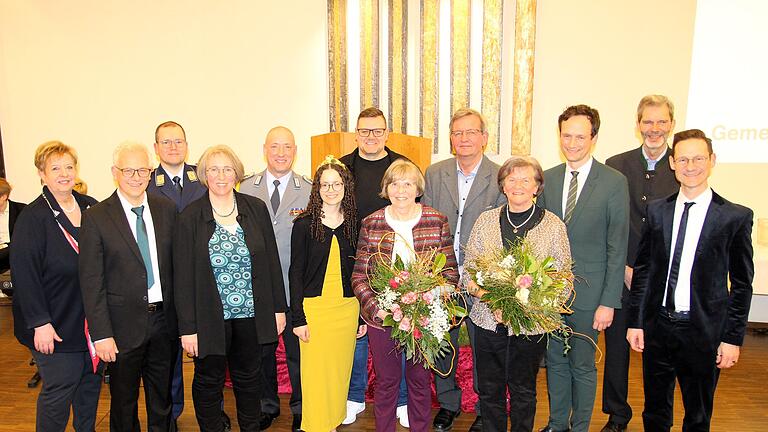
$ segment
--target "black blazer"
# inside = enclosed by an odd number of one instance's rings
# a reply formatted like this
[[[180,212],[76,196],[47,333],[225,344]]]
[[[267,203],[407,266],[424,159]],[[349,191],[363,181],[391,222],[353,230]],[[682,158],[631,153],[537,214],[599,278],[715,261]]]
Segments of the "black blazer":
[[[703,348],[716,349],[720,342],[741,346],[744,337],[751,300],[754,269],[751,235],[754,214],[750,209],[730,202],[713,192],[712,200],[708,209],[697,246],[691,276],[691,323],[697,330],[691,343]],[[663,300],[669,264],[676,193],[665,199],[652,202],[648,207],[648,222],[645,226],[635,264],[626,327],[644,329],[647,335],[653,332]]]
[[[73,226],[45,186],[42,193],[48,196],[48,203],[42,194],[28,206],[15,222],[15,229],[12,240],[10,261],[14,292],[13,299],[14,333],[19,342],[34,350],[34,328],[51,323],[63,342],[54,342],[55,352],[82,352],[87,350],[84,328],[84,312],[78,273],[78,255],[66,239],[56,220],[77,240],[79,236],[78,229]],[[82,212],[97,202],[94,198],[72,191],[73,195]]]
[[[9,224],[8,230],[12,241],[15,224],[18,217],[21,212],[26,206],[26,204],[8,200]],[[10,250],[9,246],[4,248],[0,249],[0,272],[4,272],[10,268],[9,258]]]
[[[188,206],[180,215],[174,237],[175,295],[180,335],[198,334],[199,357],[225,354],[225,330],[222,304],[211,265],[208,245],[216,226],[209,198],[207,194]],[[277,331],[274,313],[287,311],[287,307],[279,257],[269,214],[266,206],[262,200],[235,191],[238,213],[237,220],[244,232],[245,241],[252,259],[252,286],[258,344],[277,342]]]
[[[83,214],[80,242],[80,262],[79,269],[83,298],[91,336],[94,341],[113,337],[119,350],[124,353],[141,345],[147,333],[148,319],[147,274],[141,254],[118,196],[116,192]],[[174,303],[172,249],[173,229],[176,217],[176,206],[169,200],[157,195],[147,194],[147,199],[154,227],[164,312],[169,333],[174,340],[178,336]]]

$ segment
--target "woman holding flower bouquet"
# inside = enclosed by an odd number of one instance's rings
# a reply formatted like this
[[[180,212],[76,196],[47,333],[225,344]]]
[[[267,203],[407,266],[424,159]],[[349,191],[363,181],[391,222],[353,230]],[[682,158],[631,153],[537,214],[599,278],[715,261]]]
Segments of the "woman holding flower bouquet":
[[[356,211],[353,189],[353,178],[344,165],[332,156],[328,156],[316,171],[307,209],[294,222],[291,241],[291,263],[289,273],[293,330],[300,340],[302,397],[302,418],[301,429],[306,432],[324,432],[333,431],[344,420],[356,338],[365,334],[366,325],[359,325],[359,304],[352,291],[351,276],[355,261]]]
[[[543,190],[544,182],[542,169],[536,160],[530,157],[512,157],[503,164],[498,175],[498,186],[507,198],[507,204],[482,213],[475,223],[466,247],[465,264],[466,271],[462,276],[462,283],[471,294],[483,300],[475,302],[469,316],[477,327],[474,359],[477,363],[479,397],[483,416],[483,431],[507,431],[507,390],[509,394],[511,431],[532,431],[536,407],[536,378],[541,361],[546,351],[547,333],[560,328],[560,308],[568,295],[572,281],[570,249],[565,225],[557,216],[535,205],[532,199]],[[515,291],[503,299],[491,292],[499,286]],[[513,301],[517,311],[505,306]]]
[[[440,305],[438,284],[456,285],[458,277],[451,233],[446,217],[430,207],[417,204],[416,199],[424,191],[424,177],[418,168],[410,161],[399,159],[389,166],[382,179],[381,196],[391,201],[390,205],[371,214],[362,221],[357,251],[358,256],[352,277],[354,292],[360,301],[363,319],[368,323],[368,333],[376,379],[374,406],[377,432],[390,432],[395,430],[395,415],[399,383],[404,372],[408,391],[408,415],[411,432],[428,432],[431,418],[431,371],[425,363],[434,350],[426,354],[414,355],[413,346],[428,338],[440,342],[447,333],[451,316]],[[388,279],[392,289],[373,284],[374,276],[397,268],[396,275]],[[394,334],[405,335],[414,345],[403,352],[394,338]],[[410,286],[416,281],[423,281],[420,289],[401,294],[397,290],[399,285]],[[431,312],[412,319],[404,313],[419,308]],[[413,269],[426,262],[425,271],[410,273],[404,269]],[[402,357],[405,353],[407,360],[403,371]],[[432,312],[440,312],[441,320],[436,319]],[[389,292],[392,297],[383,296],[382,292]]]

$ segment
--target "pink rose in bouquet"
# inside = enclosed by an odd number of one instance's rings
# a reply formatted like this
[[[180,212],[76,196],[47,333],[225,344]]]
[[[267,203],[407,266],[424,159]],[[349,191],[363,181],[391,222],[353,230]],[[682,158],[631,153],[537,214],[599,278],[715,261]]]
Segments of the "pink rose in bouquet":
[[[423,316],[419,318],[419,325],[423,327],[427,327],[428,326],[430,322],[430,318],[427,316]]]
[[[397,289],[399,285],[399,283],[396,279],[398,278],[392,278],[394,279],[390,279],[389,284],[390,285],[392,289]]]
[[[414,304],[418,299],[419,296],[417,292],[411,291],[402,295],[401,300],[402,303],[408,305]]]
[[[410,318],[406,317],[403,317],[398,327],[401,331],[407,331],[411,329],[411,322]]]
[[[529,274],[526,273],[518,276],[515,282],[518,288],[525,289],[527,289],[531,287],[533,281],[533,277]]]
[[[431,292],[427,291],[422,294],[422,300],[428,305],[432,304],[432,302],[434,298],[433,294]]]
[[[403,318],[403,313],[401,309],[399,308],[395,308],[392,313],[392,317],[396,322],[400,322]]]

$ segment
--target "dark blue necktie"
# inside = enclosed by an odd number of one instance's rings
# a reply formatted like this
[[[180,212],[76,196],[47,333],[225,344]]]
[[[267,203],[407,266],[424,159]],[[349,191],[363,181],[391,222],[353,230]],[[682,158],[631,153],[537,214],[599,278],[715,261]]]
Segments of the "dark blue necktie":
[[[135,213],[137,217],[135,225],[136,229],[136,235],[137,241],[145,267],[147,274],[147,288],[151,287],[154,283],[154,278],[147,230],[143,215],[144,206],[141,206],[130,209]]]
[[[683,204],[685,205],[678,230],[672,262],[670,269],[667,287],[666,304],[666,309],[670,312],[675,312],[675,290],[679,275],[680,265],[688,218],[690,207],[696,203],[694,202],[687,202]]]

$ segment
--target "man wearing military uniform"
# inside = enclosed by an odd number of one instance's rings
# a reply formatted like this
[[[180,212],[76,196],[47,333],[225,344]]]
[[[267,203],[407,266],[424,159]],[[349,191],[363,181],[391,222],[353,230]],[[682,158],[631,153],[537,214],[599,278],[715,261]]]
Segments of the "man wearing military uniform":
[[[312,182],[308,177],[296,174],[292,169],[296,153],[295,139],[291,131],[283,126],[273,127],[268,133],[263,148],[263,152],[267,161],[267,169],[243,180],[240,186],[240,191],[261,199],[266,203],[271,218],[279,252],[285,287],[286,302],[290,302],[288,270],[290,266],[291,248],[291,234],[295,217],[304,210],[309,200]],[[262,430],[268,428],[274,419],[279,416],[280,404],[277,392],[276,344],[264,345],[262,350],[263,392],[261,403],[262,418],[260,426]],[[292,431],[300,431],[301,419],[301,406],[300,357],[298,338],[293,332],[289,310],[286,319],[286,327],[282,335],[285,348],[287,365],[292,388],[290,407],[293,416]]]
[[[626,314],[629,298],[632,273],[642,230],[646,217],[646,208],[648,203],[653,200],[666,197],[678,191],[680,186],[669,163],[670,150],[667,141],[669,135],[674,128],[674,104],[664,95],[649,95],[642,98],[637,109],[637,127],[642,139],[642,145],[638,148],[613,156],[606,161],[607,165],[621,172],[627,177],[630,199],[630,227],[627,259],[622,297],[622,309],[615,309],[613,324],[605,332],[606,354],[605,358],[602,409],[610,417],[602,432],[624,432],[632,416],[632,411],[627,401],[628,387],[629,345],[626,339]]]
[[[155,153],[160,160],[160,164],[152,174],[147,189],[148,193],[162,195],[174,202],[179,213],[188,205],[203,196],[207,190],[198,180],[195,166],[186,164],[188,149],[185,132],[181,125],[172,121],[162,122],[156,129],[154,147]],[[182,362],[183,350],[179,349],[173,375],[171,393],[174,424],[183,411],[184,405],[184,388]],[[225,421],[225,426],[229,424],[229,420],[224,413]]]

